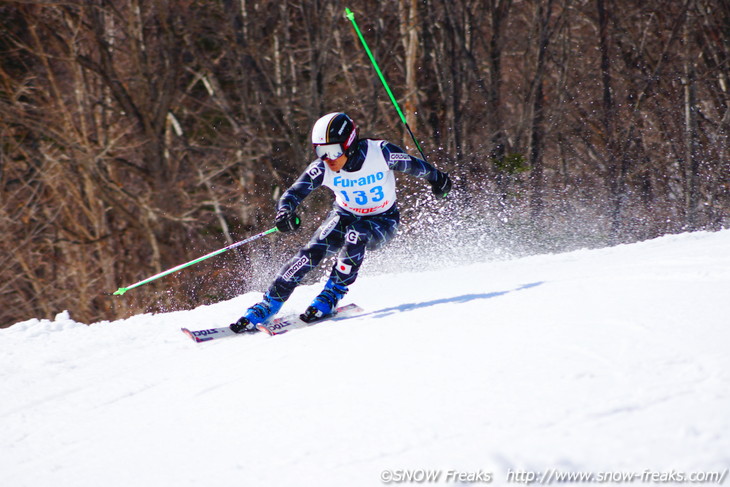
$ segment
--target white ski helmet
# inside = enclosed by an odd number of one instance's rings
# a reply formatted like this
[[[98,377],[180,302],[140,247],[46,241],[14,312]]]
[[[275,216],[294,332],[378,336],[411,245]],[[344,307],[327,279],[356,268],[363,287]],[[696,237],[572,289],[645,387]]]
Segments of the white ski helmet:
[[[334,112],[321,117],[314,125],[312,131],[312,141],[313,147],[318,157],[332,160],[344,154],[350,155],[350,149],[354,149],[358,136],[358,128],[352,119],[344,113],[340,112]]]

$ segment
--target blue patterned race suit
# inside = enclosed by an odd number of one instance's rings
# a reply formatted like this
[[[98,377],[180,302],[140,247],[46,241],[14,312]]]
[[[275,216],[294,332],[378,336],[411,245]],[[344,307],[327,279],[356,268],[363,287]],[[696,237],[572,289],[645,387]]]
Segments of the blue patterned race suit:
[[[356,148],[341,171],[333,173],[320,158],[310,164],[293,185],[283,194],[277,205],[277,210],[285,209],[293,211],[312,191],[323,185],[330,187],[337,196],[333,209],[309,241],[280,271],[268,291],[269,296],[282,301],[287,300],[306,274],[314,268],[326,257],[339,253],[330,275],[334,283],[347,287],[355,281],[366,251],[381,248],[396,234],[400,219],[395,197],[394,171],[399,171],[434,182],[439,178],[439,171],[425,161],[412,156],[393,144],[381,140],[359,139]]]

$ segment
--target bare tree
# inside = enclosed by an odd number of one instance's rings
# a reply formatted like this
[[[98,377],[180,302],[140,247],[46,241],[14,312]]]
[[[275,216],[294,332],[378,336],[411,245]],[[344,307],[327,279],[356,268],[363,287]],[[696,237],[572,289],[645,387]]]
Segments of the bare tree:
[[[176,309],[225,298],[264,285],[263,278],[300,240],[271,239],[150,286],[119,301],[103,294],[228,243],[271,223],[276,199],[314,157],[307,139],[311,125],[324,111],[347,110],[361,123],[363,134],[411,143],[343,12],[346,2],[289,0],[35,1],[0,2],[0,266],[1,326],[33,316],[48,317],[68,308],[82,321],[117,318],[134,312]],[[627,241],[691,229],[715,229],[730,226],[730,80],[730,5],[721,0],[599,0],[585,1],[439,0],[384,2],[360,0],[354,6],[360,25],[429,159],[455,176],[457,197],[448,205],[451,222],[503,233],[522,250],[561,249],[580,236],[592,244]],[[327,192],[316,192],[302,207],[305,224],[313,228],[318,222],[305,214],[331,205]],[[409,181],[400,194],[424,207],[424,192]],[[534,222],[546,222],[536,233]]]

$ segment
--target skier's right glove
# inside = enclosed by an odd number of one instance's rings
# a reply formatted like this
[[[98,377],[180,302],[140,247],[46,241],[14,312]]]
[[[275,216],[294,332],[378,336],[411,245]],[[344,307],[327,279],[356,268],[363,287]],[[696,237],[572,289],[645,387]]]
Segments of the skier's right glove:
[[[275,220],[276,228],[281,232],[288,232],[297,230],[301,224],[301,220],[295,212],[295,211],[283,208],[278,211]]]
[[[432,187],[433,194],[438,198],[445,198],[451,189],[452,187],[452,183],[447,173],[439,172],[438,177],[436,181],[430,183]]]

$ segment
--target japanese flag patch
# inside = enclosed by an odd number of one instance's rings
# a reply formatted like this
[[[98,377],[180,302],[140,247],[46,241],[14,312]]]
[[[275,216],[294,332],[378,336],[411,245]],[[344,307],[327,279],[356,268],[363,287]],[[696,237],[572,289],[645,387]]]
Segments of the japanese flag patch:
[[[348,275],[351,273],[352,267],[351,265],[346,264],[342,261],[338,261],[337,264],[337,270],[341,273]]]

